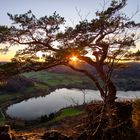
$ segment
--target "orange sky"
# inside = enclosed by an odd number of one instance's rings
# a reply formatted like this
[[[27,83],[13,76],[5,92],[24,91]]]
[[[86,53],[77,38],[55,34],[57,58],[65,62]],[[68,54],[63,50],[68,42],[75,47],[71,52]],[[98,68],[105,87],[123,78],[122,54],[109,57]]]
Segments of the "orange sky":
[[[22,1],[16,0],[2,0],[0,6],[1,11],[0,16],[0,25],[7,25],[7,26],[11,25],[11,20],[10,22],[8,15],[7,17],[7,12],[13,14],[17,14],[17,13],[21,14],[27,12],[29,9],[33,11],[34,14],[38,17],[40,17],[46,15],[52,15],[53,12],[56,11],[63,17],[65,17],[67,25],[67,26],[71,26],[74,24],[76,25],[79,21],[79,20],[87,18],[88,20],[93,19],[95,15],[94,13],[99,10],[103,8],[104,0],[87,0],[89,1],[81,0],[73,0],[69,1],[65,0],[57,1],[59,0],[43,0],[42,2],[39,0],[26,0]],[[136,10],[140,4],[140,0],[128,0],[126,7],[123,10],[124,13],[131,17],[136,11]],[[0,61],[10,61],[10,59],[14,57],[16,50],[17,50],[16,47],[12,47],[11,51],[4,55],[0,54]],[[133,20],[137,22],[140,22],[140,12],[134,16],[132,17],[134,18]],[[137,44],[137,49],[140,49],[140,42],[138,46]],[[79,13],[78,15],[77,11],[78,9]],[[81,15],[79,18],[79,14]],[[109,3],[109,1],[106,2]],[[0,47],[1,49],[1,44]]]
[[[13,58],[16,53],[17,50],[24,48],[24,47],[19,46],[21,47],[17,46],[12,46],[8,52],[6,54],[0,53],[0,61],[6,61],[6,62],[11,60],[11,58]],[[0,48],[3,48],[5,46],[2,44],[0,44]]]
[[[9,52],[7,52],[7,54],[2,54],[2,53],[0,53],[0,61],[10,61],[12,57],[13,58],[17,50],[22,48],[24,48],[20,46],[20,47],[19,46],[12,46],[12,47]],[[135,51],[139,49],[140,50],[140,42],[138,44],[136,44],[137,46],[135,49],[132,49],[133,51]],[[4,47],[4,45],[0,45],[0,47]],[[24,47],[25,47],[25,46]]]

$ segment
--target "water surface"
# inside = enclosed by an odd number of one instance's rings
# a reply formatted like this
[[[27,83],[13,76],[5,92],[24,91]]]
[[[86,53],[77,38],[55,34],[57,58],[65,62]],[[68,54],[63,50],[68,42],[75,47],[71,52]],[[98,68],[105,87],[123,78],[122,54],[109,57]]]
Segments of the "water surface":
[[[80,90],[78,89],[71,89],[61,88],[63,89],[58,89],[48,95],[47,95],[43,97],[31,98],[27,100],[25,100],[19,103],[14,104],[8,107],[7,111],[6,112],[9,116],[15,118],[19,118],[27,120],[32,120],[38,118],[43,115],[47,114],[48,116],[50,113],[54,113],[56,112],[62,108],[75,105],[77,104],[80,105],[84,103],[84,101],[88,103],[89,102],[96,100],[101,100],[101,98],[98,91],[96,90],[85,90],[84,93]],[[138,91],[128,91],[126,92],[122,91],[118,91],[117,96],[119,101],[120,100],[128,100],[138,98],[140,98],[140,92]]]

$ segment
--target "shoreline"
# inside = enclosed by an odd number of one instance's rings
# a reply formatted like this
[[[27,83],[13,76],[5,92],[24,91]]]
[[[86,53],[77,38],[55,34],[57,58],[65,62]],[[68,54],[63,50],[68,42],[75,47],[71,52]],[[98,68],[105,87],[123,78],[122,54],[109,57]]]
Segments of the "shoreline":
[[[23,101],[26,100],[30,99],[31,98],[43,96],[45,96],[49,94],[57,89],[66,88],[70,89],[74,88],[77,89],[75,88],[83,90],[82,89],[84,88],[80,86],[82,85],[64,85],[66,86],[62,85],[58,85],[60,86],[48,87],[47,86],[46,91],[42,91],[36,94],[32,94],[28,96],[27,95],[23,95],[21,96],[17,99],[4,103],[1,107],[1,109],[6,119],[15,120],[17,119],[14,119],[7,115],[6,111],[9,106]],[[93,88],[85,88],[91,90],[96,90]]]
[[[4,104],[5,105],[1,106],[1,109],[4,115],[7,122],[10,120],[14,121],[14,120],[16,121],[20,119],[12,118],[11,117],[7,115],[6,111],[7,109],[10,105],[18,103],[24,101],[22,100],[27,100],[31,98],[42,96],[45,96],[49,94],[57,89],[66,88],[70,89],[74,88],[77,89],[81,89],[81,90],[83,89],[96,90],[93,86],[93,88],[84,88],[80,85],[64,85],[66,86],[62,85],[57,86],[59,85],[52,87],[47,87],[45,91],[40,91],[39,93],[35,94],[29,94],[29,96],[25,95],[19,96],[21,97],[15,100],[13,100]],[[23,121],[25,121],[24,119]]]

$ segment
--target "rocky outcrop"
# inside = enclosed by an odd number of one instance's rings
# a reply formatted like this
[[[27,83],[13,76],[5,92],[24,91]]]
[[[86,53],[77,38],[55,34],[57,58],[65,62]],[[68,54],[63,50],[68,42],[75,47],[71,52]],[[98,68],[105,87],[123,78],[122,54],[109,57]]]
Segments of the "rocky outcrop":
[[[10,129],[11,128],[7,125],[3,126],[0,126],[0,140],[12,140],[9,133]]]

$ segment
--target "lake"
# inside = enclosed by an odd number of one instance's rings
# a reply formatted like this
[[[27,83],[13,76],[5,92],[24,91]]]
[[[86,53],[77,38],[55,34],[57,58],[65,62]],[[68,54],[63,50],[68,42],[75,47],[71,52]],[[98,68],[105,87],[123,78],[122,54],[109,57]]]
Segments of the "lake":
[[[63,88],[61,89],[57,89],[49,94],[45,96],[42,97],[42,96],[34,98],[31,98],[27,100],[21,101],[23,102],[17,103],[12,105],[7,108],[6,112],[10,117],[14,118],[18,118],[26,120],[33,120],[38,118],[43,115],[47,114],[48,116],[50,113],[54,113],[65,107],[77,105],[77,104],[80,105],[84,103],[85,102],[87,103],[96,100],[101,100],[101,98],[99,94],[99,91],[95,90],[84,90],[84,92],[78,89],[69,89]],[[122,91],[118,91],[117,94],[118,100],[131,100],[136,98],[140,98],[140,92],[138,91],[126,91],[128,92]]]

